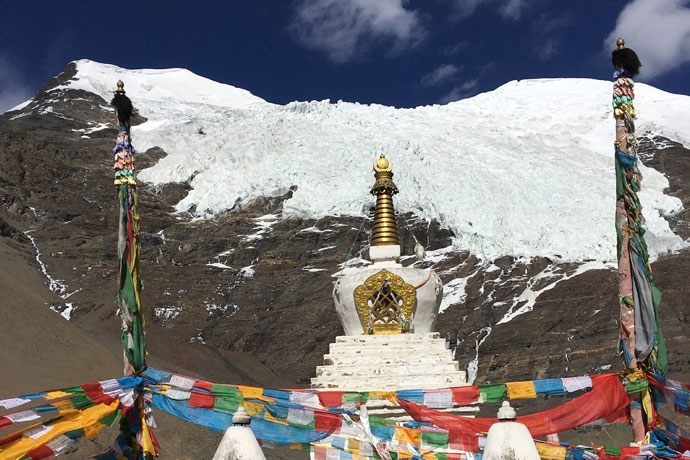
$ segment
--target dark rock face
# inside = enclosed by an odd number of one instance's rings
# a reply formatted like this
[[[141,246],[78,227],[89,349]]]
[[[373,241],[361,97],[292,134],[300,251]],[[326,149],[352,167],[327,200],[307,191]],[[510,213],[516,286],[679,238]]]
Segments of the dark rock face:
[[[293,193],[259,199],[207,221],[193,221],[189,215],[174,213],[174,205],[188,193],[189,184],[171,184],[155,187],[142,183],[139,188],[144,306],[151,365],[173,366],[207,380],[278,387],[306,386],[334,338],[342,332],[331,299],[333,276],[351,256],[350,265],[366,252],[372,223],[370,218],[341,216],[312,220],[281,218],[282,205]],[[36,255],[24,232],[29,229],[50,275],[65,286],[59,294],[76,306],[71,321],[115,348],[119,347],[119,322],[115,314],[117,201],[112,183],[112,148],[116,133],[108,101],[85,91],[53,89],[75,75],[71,64],[64,73],[49,82],[23,110],[0,115],[0,235],[22,248],[31,261]],[[457,288],[457,300],[439,316],[438,331],[457,339],[456,357],[463,367],[475,362],[477,383],[579,375],[623,368],[617,353],[616,271],[605,268],[580,272],[577,264],[558,264],[545,258],[519,259],[504,257],[488,263],[467,252],[447,250],[453,235],[435,222],[422,221],[410,214],[399,215],[403,254],[411,254],[416,240],[433,256],[415,266],[437,270],[450,293]],[[664,293],[661,306],[662,324],[667,341],[671,377],[690,381],[688,314],[683,304],[690,294],[690,250],[661,258],[653,264],[655,281]],[[684,238],[690,238],[690,184],[689,151],[677,143],[656,137],[641,138],[641,156],[647,165],[662,171],[670,180],[668,193],[681,199],[686,210],[669,219],[673,230]],[[139,168],[153,165],[166,154],[157,147],[135,157]],[[408,255],[403,264],[416,261]]]

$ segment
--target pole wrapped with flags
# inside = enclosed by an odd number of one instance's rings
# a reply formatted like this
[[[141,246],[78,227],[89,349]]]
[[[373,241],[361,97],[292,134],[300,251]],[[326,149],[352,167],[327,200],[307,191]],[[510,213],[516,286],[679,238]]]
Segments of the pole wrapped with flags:
[[[131,138],[131,117],[134,110],[130,99],[126,96],[123,82],[118,80],[117,89],[111,104],[115,107],[118,131],[116,144],[113,149],[114,157],[115,185],[119,202],[117,251],[119,264],[117,283],[117,301],[121,323],[121,334],[124,358],[124,375],[140,376],[146,369],[146,346],[140,293],[141,289],[140,264],[140,243],[139,239],[140,225],[137,197],[137,180],[134,161],[135,150]],[[121,442],[132,448],[128,456],[136,459],[157,457],[156,441],[149,426],[154,423],[150,414],[150,403],[143,397],[144,391],[143,386],[137,393],[134,405],[121,416]]]
[[[613,109],[616,122],[615,158],[616,184],[616,206],[615,223],[617,235],[618,279],[618,294],[620,310],[619,333],[619,350],[629,371],[641,371],[666,375],[666,349],[659,322],[659,305],[662,294],[653,282],[647,247],[644,237],[642,207],[638,197],[642,178],[638,165],[638,142],[635,135],[634,78],[639,72],[641,64],[635,52],[624,46],[624,40],[619,38],[612,54],[612,63],[614,67]],[[630,409],[635,441],[639,442],[645,437],[643,407],[649,424],[653,416],[648,394],[646,398],[631,400]]]

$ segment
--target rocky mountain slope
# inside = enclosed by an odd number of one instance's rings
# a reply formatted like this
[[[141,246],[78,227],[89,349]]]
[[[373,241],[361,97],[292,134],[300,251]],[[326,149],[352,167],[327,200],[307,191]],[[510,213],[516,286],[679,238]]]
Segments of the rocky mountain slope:
[[[179,162],[185,151],[174,151],[151,122],[161,108],[151,104],[139,113],[133,132],[138,170],[146,169],[139,190],[142,237],[143,301],[151,363],[214,381],[275,387],[305,387],[333,338],[342,333],[330,298],[334,274],[346,267],[364,264],[372,218],[364,211],[374,204],[367,191],[372,179],[369,160],[352,162],[362,171],[360,180],[336,180],[339,172],[330,172],[328,188],[317,189],[300,175],[298,156],[290,167],[297,172],[280,182],[272,179],[287,167],[275,164],[280,154],[269,161],[247,153],[263,172],[245,171],[248,183],[224,189],[222,177],[210,176],[228,166],[205,162],[200,151],[186,151],[191,162]],[[591,260],[555,253],[568,244],[545,245],[541,255],[535,233],[553,234],[545,222],[554,216],[527,215],[525,241],[490,240],[486,228],[514,226],[513,217],[496,197],[505,214],[494,215],[489,204],[476,224],[475,240],[488,242],[486,252],[477,251],[480,243],[465,244],[473,237],[440,203],[427,202],[429,213],[421,213],[422,200],[447,195],[453,204],[462,202],[464,189],[418,194],[415,188],[436,186],[414,178],[414,165],[394,161],[401,191],[397,205],[404,254],[411,254],[416,240],[426,247],[426,260],[403,257],[404,264],[435,268],[446,285],[438,330],[457,339],[456,358],[478,383],[577,375],[622,367],[616,353],[617,323],[616,272],[603,255],[613,250],[594,248]],[[119,345],[119,324],[114,307],[116,264],[116,199],[112,182],[113,113],[99,88],[87,87],[74,62],[21,107],[0,116],[0,224],[2,247],[11,248],[12,257],[2,257],[3,272],[15,275],[10,284],[31,292],[38,272],[53,293],[31,300],[32,308],[40,307],[117,356]],[[690,381],[687,299],[690,294],[690,250],[686,249],[690,234],[690,151],[661,128],[641,132],[641,155],[653,190],[643,197],[654,203],[644,209],[655,230],[651,235],[658,258],[653,264],[655,281],[662,290],[662,326],[667,341],[671,376]],[[568,216],[572,238],[581,233],[587,242],[604,239],[601,247],[615,243],[612,199],[603,205],[590,199],[592,208],[610,207],[607,238],[597,236],[600,223],[585,216]],[[272,105],[243,92],[239,103],[233,92],[216,116],[228,131],[245,126],[251,104]],[[57,386],[56,380],[28,370],[44,366],[38,348],[32,357],[0,356],[0,369],[16,368],[20,359],[32,389]],[[189,121],[183,131],[185,105],[173,120],[187,141],[211,148],[218,125]],[[339,203],[355,212],[303,212],[309,199]],[[34,266],[36,274],[13,274],[14,257]],[[265,142],[278,152],[282,147],[274,132],[263,140],[251,138],[248,143]],[[0,335],[20,337],[20,329],[3,320]],[[563,175],[548,184],[572,181],[577,192],[581,175]],[[18,384],[1,383],[0,398],[13,396]],[[548,142],[530,153],[536,156],[515,169],[529,168]],[[491,172],[502,182],[510,178],[511,168]],[[0,312],[14,311],[3,290]],[[537,188],[525,185],[514,198],[516,202]],[[562,201],[586,204],[589,200],[563,195]],[[599,178],[604,174],[592,165],[579,165]],[[332,167],[325,152],[321,170]],[[302,118],[314,117],[307,103]],[[246,189],[253,190],[241,199],[232,198]],[[87,377],[74,371],[74,384]],[[212,194],[200,176],[216,188]],[[356,124],[343,137],[355,136]],[[509,255],[505,247],[522,248]],[[129,93],[137,107],[136,90]],[[240,161],[234,168],[249,168]]]

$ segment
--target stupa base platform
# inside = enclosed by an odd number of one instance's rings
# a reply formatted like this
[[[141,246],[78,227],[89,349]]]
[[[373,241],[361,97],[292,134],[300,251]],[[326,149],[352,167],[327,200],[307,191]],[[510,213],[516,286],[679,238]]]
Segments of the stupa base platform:
[[[466,374],[453,359],[451,350],[447,349],[445,339],[440,337],[438,332],[418,334],[407,334],[340,336],[329,346],[329,353],[324,356],[324,364],[316,368],[316,377],[311,379],[311,388],[318,389],[360,392],[367,391],[396,391],[410,389],[432,390],[466,386]],[[392,422],[408,422],[413,420],[402,408],[388,400],[369,400],[366,405],[369,415],[388,419]],[[479,412],[479,406],[457,406],[436,409],[457,415],[473,417]]]
[[[465,372],[460,370],[457,362],[453,360],[451,351],[446,348],[445,340],[435,332],[422,334],[367,335],[355,336],[339,336],[334,343],[330,344],[329,353],[324,356],[324,364],[316,368],[316,377],[311,379],[311,386],[315,389],[333,389],[351,391],[394,391],[406,389],[437,389],[467,385]]]

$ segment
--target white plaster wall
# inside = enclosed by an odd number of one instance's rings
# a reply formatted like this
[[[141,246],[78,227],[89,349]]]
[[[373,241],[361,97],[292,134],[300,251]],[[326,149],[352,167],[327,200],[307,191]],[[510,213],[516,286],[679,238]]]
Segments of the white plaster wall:
[[[337,313],[343,327],[345,335],[362,335],[364,331],[355,306],[353,293],[356,288],[365,282],[367,278],[380,271],[385,269],[399,276],[413,286],[425,280],[429,274],[428,270],[405,267],[393,262],[387,263],[380,262],[362,269],[356,273],[339,277],[339,284],[333,291],[333,297]],[[432,272],[430,279],[421,287],[416,290],[416,304],[411,324],[412,333],[425,333],[434,331],[434,327],[443,293],[441,280],[436,273]]]
[[[226,431],[214,455],[213,460],[265,460],[265,456],[254,435],[250,426],[231,426]]]
[[[483,456],[483,460],[541,460],[531,435],[525,425],[517,422],[499,422],[492,425],[488,431],[486,445]]]

